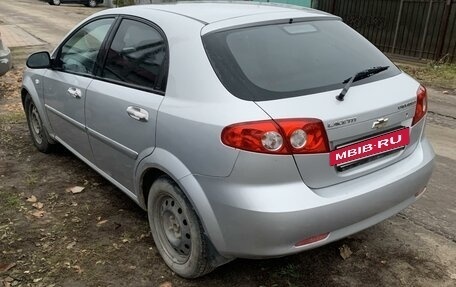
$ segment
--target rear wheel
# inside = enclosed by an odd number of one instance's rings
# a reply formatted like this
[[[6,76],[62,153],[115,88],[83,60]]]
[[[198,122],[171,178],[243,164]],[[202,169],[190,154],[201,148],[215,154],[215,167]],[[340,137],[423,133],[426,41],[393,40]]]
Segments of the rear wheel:
[[[53,5],[59,6],[61,3],[61,1],[59,0],[52,0]]]
[[[209,258],[209,243],[203,232],[201,224],[196,214],[188,200],[180,189],[169,177],[163,176],[156,180],[151,187],[148,198],[148,217],[152,233],[157,249],[170,269],[180,276],[187,278],[195,278],[203,275],[214,269]]]
[[[45,126],[44,125],[40,116],[37,108],[31,97],[27,93],[25,100],[25,109],[27,121],[32,140],[34,144],[38,150],[44,153],[48,153],[51,151],[52,145],[49,141],[49,136]]]

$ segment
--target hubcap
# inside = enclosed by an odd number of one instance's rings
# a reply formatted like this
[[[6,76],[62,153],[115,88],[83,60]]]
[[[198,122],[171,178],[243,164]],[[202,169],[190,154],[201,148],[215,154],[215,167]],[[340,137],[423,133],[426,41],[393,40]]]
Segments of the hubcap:
[[[30,116],[30,120],[32,133],[34,137],[38,144],[41,144],[43,140],[42,135],[43,130],[42,127],[42,123],[36,107],[37,106],[33,105],[31,107]]]
[[[161,198],[158,205],[160,211],[158,223],[160,224],[160,228],[158,228],[162,242],[168,254],[176,261],[180,263],[185,262],[189,258],[191,247],[191,239],[189,223],[187,218],[182,208],[179,204],[173,197],[166,195]]]

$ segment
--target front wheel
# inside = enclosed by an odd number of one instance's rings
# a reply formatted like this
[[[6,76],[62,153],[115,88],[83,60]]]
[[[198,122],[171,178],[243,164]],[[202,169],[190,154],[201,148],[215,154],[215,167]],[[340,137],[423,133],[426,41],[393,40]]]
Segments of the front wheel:
[[[60,0],[52,0],[52,4],[58,6],[62,3],[61,2]]]
[[[201,224],[196,214],[188,200],[178,186],[169,177],[163,176],[156,180],[151,186],[148,198],[148,217],[154,241],[159,252],[170,269],[182,277],[187,278],[195,278],[203,275],[213,270],[213,266],[210,261],[209,256],[209,243],[203,232]]]
[[[35,104],[28,93],[25,99],[25,106],[24,106],[26,114],[27,121],[31,137],[34,144],[38,150],[44,153],[48,153],[52,150],[52,145],[49,141],[49,136],[45,126],[42,121],[41,117]]]

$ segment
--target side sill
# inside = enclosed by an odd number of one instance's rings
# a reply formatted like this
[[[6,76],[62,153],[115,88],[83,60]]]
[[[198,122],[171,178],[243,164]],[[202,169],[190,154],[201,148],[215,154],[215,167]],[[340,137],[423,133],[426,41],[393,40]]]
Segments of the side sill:
[[[55,136],[55,139],[59,142],[66,148],[70,151],[85,163],[93,169],[102,176],[113,184],[133,200],[136,204],[140,205],[138,201],[138,197],[132,192],[126,188],[110,176],[100,169],[95,165],[80,154],[72,148],[57,136]]]

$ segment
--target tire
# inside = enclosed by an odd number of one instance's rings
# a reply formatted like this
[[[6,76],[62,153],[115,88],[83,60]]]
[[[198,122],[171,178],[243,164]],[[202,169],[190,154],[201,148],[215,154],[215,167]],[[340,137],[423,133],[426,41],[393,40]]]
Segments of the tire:
[[[59,0],[52,0],[53,4],[54,5],[59,6],[61,3],[61,1]]]
[[[210,250],[211,244],[204,234],[202,226],[196,214],[188,200],[178,186],[168,176],[162,176],[155,181],[151,186],[148,198],[148,214],[149,222],[154,241],[160,254],[169,268],[181,277],[188,278],[194,278],[199,277],[211,271],[215,268],[210,260]]]
[[[53,145],[49,141],[49,136],[45,126],[42,121],[37,108],[29,94],[27,94],[25,98],[24,106],[26,115],[27,122],[30,134],[33,142],[36,147],[40,152],[47,153],[51,152]]]
[[[93,8],[97,6],[97,1],[95,0],[89,0],[88,5],[89,7]]]
[[[54,5],[53,1],[51,0],[49,0],[48,3],[50,5]]]

